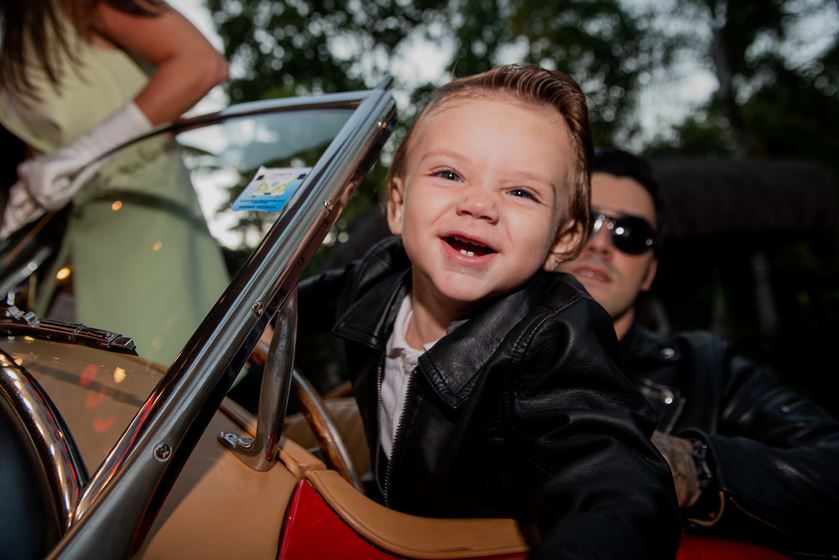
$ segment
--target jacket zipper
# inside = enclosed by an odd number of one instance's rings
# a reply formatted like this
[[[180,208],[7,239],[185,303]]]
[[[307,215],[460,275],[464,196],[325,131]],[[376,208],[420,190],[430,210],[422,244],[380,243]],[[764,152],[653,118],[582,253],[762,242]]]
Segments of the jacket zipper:
[[[408,411],[408,406],[410,402],[411,390],[414,384],[413,381],[415,376],[416,368],[411,371],[407,384],[403,406],[394,435],[394,439],[391,451],[391,456],[386,468],[383,493],[386,507],[391,507],[389,494],[393,473],[393,467],[398,450],[400,449],[399,444],[401,440],[399,436],[403,432],[402,428]]]
[[[376,414],[377,422],[375,434],[376,446],[373,471],[375,480],[380,493],[387,500],[385,489],[382,486],[379,476],[380,471],[379,466],[380,456],[383,452],[381,448],[381,438],[382,406],[383,365],[380,363],[377,369],[377,405]]]

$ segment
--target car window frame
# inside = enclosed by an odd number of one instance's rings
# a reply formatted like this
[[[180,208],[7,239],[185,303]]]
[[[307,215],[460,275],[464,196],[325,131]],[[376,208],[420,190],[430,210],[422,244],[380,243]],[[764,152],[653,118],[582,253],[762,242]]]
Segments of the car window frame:
[[[87,482],[73,507],[70,527],[49,556],[55,558],[128,557],[134,543],[141,542],[154,514],[150,504],[161,503],[174,479],[267,325],[294,293],[302,271],[336,221],[358,185],[375,160],[396,123],[396,105],[388,89],[392,80],[387,78],[373,90],[249,103],[235,106],[215,113],[186,119],[150,132],[108,152],[91,170],[128,145],[162,133],[172,134],[237,118],[273,112],[344,108],[354,110],[287,204],[252,255],[234,277],[140,409],[110,453]]]

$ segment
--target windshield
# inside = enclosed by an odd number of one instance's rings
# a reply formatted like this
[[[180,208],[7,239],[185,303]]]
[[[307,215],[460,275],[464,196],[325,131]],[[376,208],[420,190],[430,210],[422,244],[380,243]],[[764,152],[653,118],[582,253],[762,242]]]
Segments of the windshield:
[[[121,149],[82,171],[83,185],[69,211],[39,219],[0,243],[0,272],[5,302],[38,311],[41,317],[5,306],[0,321],[0,347],[4,360],[3,390],[16,397],[16,412],[48,438],[38,443],[44,456],[59,448],[55,480],[70,476],[83,493],[69,492],[62,504],[68,519],[77,519],[78,531],[108,535],[112,556],[126,556],[135,525],[124,519],[140,520],[167,488],[161,481],[183,463],[270,321],[283,308],[274,381],[288,387],[293,342],[296,286],[303,270],[326,239],[389,135],[397,116],[387,80],[376,90],[245,104],[215,114],[183,121]],[[279,407],[268,422],[272,428],[257,439],[262,450],[273,457],[284,410]],[[44,220],[57,221],[66,219],[60,235],[45,235]],[[101,553],[101,537],[82,540],[96,548]],[[50,318],[82,322],[88,327],[54,321]],[[86,442],[77,432],[85,430],[93,436]],[[90,478],[75,467],[84,462]],[[58,250],[49,252],[50,241],[58,241]]]
[[[84,170],[87,177],[67,218],[60,250],[20,288],[15,301],[21,307],[33,309],[43,318],[53,318],[113,331],[132,338],[139,356],[162,366],[169,365],[273,224],[287,208],[287,204],[352,113],[352,108],[322,108],[227,117],[213,124],[188,129],[178,133],[160,132],[119,150],[100,167]]]

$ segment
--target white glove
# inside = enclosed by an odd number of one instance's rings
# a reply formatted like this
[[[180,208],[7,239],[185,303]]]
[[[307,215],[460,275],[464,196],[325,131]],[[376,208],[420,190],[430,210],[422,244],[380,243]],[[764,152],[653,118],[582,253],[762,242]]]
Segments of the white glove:
[[[135,103],[130,102],[98,125],[69,144],[51,153],[25,161],[17,167],[18,176],[35,199],[45,208],[51,210],[63,207],[74,195],[83,182],[72,182],[73,177],[85,166],[111,149],[124,142],[151,129],[152,125]]]
[[[23,225],[33,220],[44,213],[44,210],[32,196],[20,180],[11,187],[0,227],[0,240],[4,239]]]

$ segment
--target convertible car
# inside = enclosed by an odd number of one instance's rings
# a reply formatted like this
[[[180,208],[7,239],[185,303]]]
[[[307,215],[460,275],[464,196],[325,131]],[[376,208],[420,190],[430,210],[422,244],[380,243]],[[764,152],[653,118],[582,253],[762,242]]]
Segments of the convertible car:
[[[122,332],[41,317],[30,310],[37,285],[53,278],[67,282],[74,272],[55,259],[61,213],[44,215],[0,244],[0,447],[0,554],[5,558],[246,558],[250,559],[357,558],[525,558],[530,543],[513,519],[430,519],[394,512],[364,496],[362,479],[366,468],[366,450],[355,404],[346,394],[322,396],[294,369],[296,286],[303,270],[321,246],[342,242],[337,221],[395,125],[395,105],[386,80],[374,90],[241,104],[214,114],[182,120],[119,148],[85,172],[92,183],[117,168],[141,169],[151,148],[177,150],[211,218],[211,228],[222,244],[253,248],[248,257],[232,264],[233,278],[169,364],[150,359],[152,348],[137,347],[130,329]],[[777,553],[750,545],[685,535],[679,558],[781,558]],[[248,362],[260,365],[262,374],[256,415],[226,396]],[[149,197],[136,199],[100,186],[99,198],[108,196],[114,212],[130,204],[156,205]],[[259,182],[272,171],[296,180],[273,191]],[[303,414],[286,415],[290,394]],[[270,321],[274,326],[270,344],[259,340]],[[258,211],[266,200],[273,211]],[[160,337],[167,336],[163,317]]]

